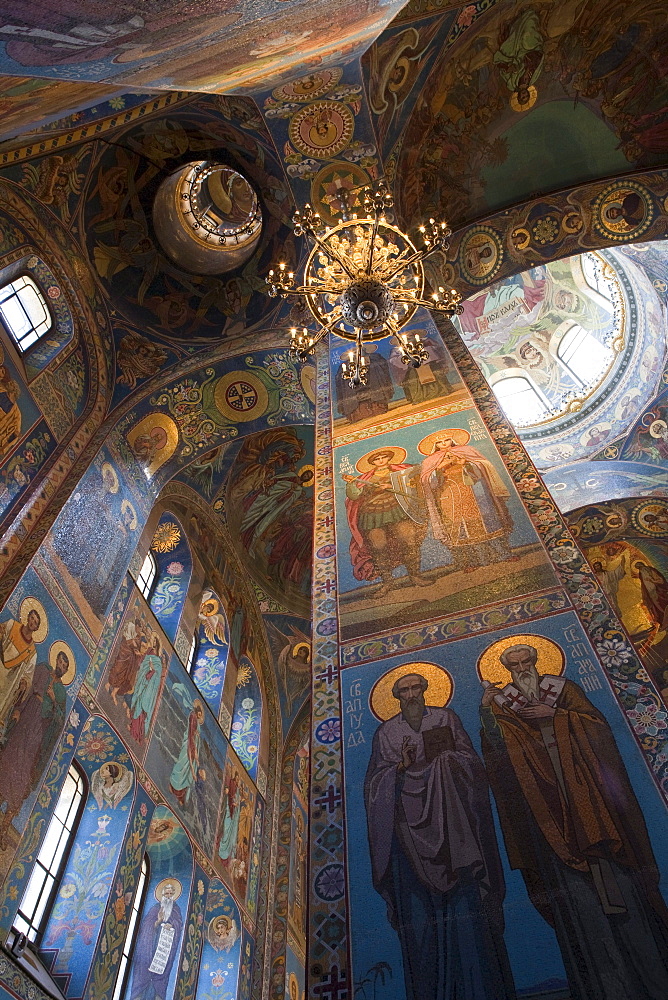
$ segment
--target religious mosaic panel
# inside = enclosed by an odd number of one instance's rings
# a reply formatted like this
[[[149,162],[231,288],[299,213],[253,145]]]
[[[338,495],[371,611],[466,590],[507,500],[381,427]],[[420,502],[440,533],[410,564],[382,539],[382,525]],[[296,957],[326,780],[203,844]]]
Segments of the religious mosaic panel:
[[[638,990],[657,998],[668,987],[666,903],[658,885],[668,877],[660,832],[666,821],[666,806],[576,616],[562,614],[525,627],[485,633],[411,655],[368,661],[341,672],[353,988],[369,995],[375,985],[391,998],[465,997],[480,998],[624,996]]]
[[[426,620],[545,589],[556,584],[552,568],[499,457],[473,408],[456,414],[412,424],[397,431],[387,431],[335,449],[339,593],[339,632],[343,640]]]

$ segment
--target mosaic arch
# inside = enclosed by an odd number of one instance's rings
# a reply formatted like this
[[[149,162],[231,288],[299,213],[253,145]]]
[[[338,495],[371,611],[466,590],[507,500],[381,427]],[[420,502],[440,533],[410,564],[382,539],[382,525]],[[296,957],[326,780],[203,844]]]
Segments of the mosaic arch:
[[[662,46],[663,14],[655,4],[626,5],[622,0],[613,3],[549,2],[536,5],[529,0],[491,4],[476,19],[474,7],[468,20],[468,30],[448,39],[434,60],[396,147],[397,175],[411,180],[401,187],[401,214],[412,222],[436,212],[458,226],[526,198],[539,182],[542,191],[557,191],[582,182],[659,164],[667,149],[659,130],[665,89],[665,66],[652,55]],[[603,19],[614,18],[615,33],[599,30]],[[420,39],[403,56],[421,51]],[[555,133],[561,138],[557,147],[551,139]]]
[[[26,359],[19,358],[8,340],[2,352],[7,389],[14,400],[12,411],[16,437],[5,441],[0,468],[0,506],[5,524],[0,546],[4,559],[13,559],[44,517],[48,507],[53,511],[57,506],[55,495],[103,420],[108,404],[111,374],[109,368],[111,340],[106,310],[84,261],[79,256],[63,221],[53,214],[51,206],[35,198],[29,186],[21,187],[5,179],[2,183],[4,209],[0,223],[4,252],[0,266],[11,274],[18,266],[33,274],[39,284],[43,285],[55,319],[54,333]]]

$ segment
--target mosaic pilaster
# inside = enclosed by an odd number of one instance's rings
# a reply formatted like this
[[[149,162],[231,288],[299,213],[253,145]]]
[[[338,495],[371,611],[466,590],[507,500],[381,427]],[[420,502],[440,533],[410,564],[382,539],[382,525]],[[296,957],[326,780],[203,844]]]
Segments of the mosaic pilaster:
[[[347,1000],[351,993],[348,983],[347,893],[344,860],[341,723],[341,707],[338,666],[337,623],[337,584],[331,424],[330,419],[330,383],[328,350],[319,351],[317,367],[317,401],[315,460],[317,509],[315,519],[313,585],[313,641],[310,848],[307,984],[308,995],[323,1000]]]

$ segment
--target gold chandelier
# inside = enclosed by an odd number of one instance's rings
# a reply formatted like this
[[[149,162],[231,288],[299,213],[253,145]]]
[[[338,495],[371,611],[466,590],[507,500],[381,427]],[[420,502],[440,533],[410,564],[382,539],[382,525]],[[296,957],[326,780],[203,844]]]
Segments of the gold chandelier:
[[[403,363],[417,368],[429,359],[429,354],[417,333],[412,336],[402,331],[420,306],[452,316],[462,312],[461,295],[455,290],[441,287],[426,298],[423,260],[434,252],[447,250],[451,233],[446,223],[430,219],[428,225],[418,227],[423,246],[419,251],[409,237],[387,220],[387,212],[393,207],[393,198],[383,181],[373,189],[365,189],[363,201],[364,218],[353,217],[329,228],[308,204],[293,215],[295,235],[309,238],[314,243],[305,265],[303,283],[297,284],[294,273],[282,262],[270,270],[267,281],[269,296],[296,296],[305,301],[319,328],[314,335],[305,327],[291,329],[290,352],[292,357],[303,362],[313,353],[317,344],[330,332],[355,345],[342,365],[342,376],[354,387],[367,383],[368,360],[364,355],[364,344],[393,336],[398,344]]]

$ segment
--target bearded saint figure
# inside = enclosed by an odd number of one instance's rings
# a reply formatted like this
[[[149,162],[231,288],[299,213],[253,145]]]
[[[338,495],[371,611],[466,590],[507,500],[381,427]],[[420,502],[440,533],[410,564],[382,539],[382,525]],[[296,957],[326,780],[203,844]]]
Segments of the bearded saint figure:
[[[511,868],[521,870],[531,903],[554,930],[561,951],[572,1000],[660,1000],[668,995],[668,910],[659,890],[659,874],[642,813],[608,722],[575,683],[560,675],[538,674],[536,647],[521,643],[505,649],[499,658],[513,679],[501,691],[496,684],[487,683],[481,706],[483,755],[497,807]]]

